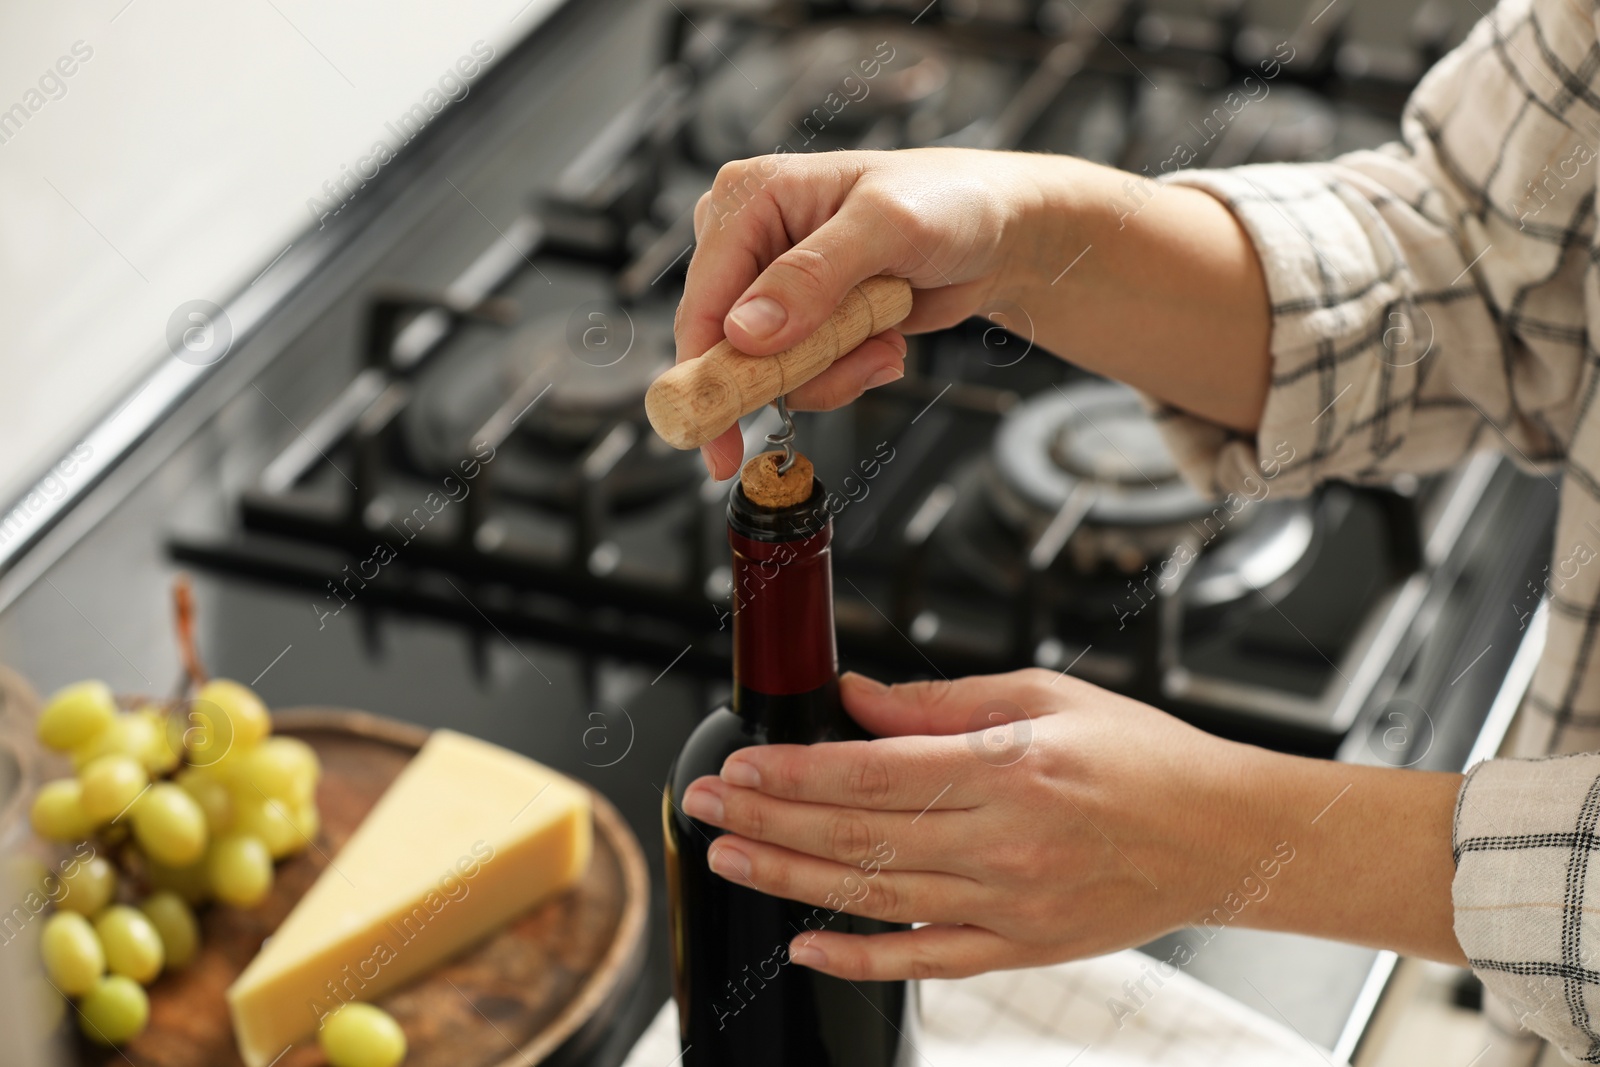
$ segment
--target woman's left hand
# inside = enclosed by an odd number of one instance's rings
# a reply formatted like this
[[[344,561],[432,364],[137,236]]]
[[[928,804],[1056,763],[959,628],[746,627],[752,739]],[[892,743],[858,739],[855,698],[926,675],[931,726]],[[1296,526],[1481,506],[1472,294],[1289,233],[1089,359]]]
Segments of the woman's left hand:
[[[828,932],[800,934],[791,944],[792,961],[853,980],[959,976],[1088,956],[1146,941],[1204,915],[1260,860],[1277,862],[1260,825],[1236,816],[1239,785],[1261,751],[1209,736],[1153,708],[1063,675],[1026,669],[1005,675],[887,686],[855,674],[841,680],[845,707],[878,740],[744,749],[727,759],[720,776],[692,782],[682,803],[686,814],[727,830],[711,846],[710,861],[717,874],[773,895],[876,919],[932,924],[914,930],[867,937]]]

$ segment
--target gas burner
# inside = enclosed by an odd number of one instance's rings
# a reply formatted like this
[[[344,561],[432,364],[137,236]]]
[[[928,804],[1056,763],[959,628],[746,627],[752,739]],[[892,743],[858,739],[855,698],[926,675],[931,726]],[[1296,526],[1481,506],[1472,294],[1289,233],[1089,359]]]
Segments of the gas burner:
[[[698,480],[696,457],[667,447],[652,434],[639,432],[644,394],[650,382],[673,361],[671,311],[590,301],[569,313],[541,316],[507,334],[482,330],[433,362],[416,377],[414,397],[401,419],[401,435],[408,457],[422,472],[448,472],[467,454],[478,431],[513,398],[527,396],[526,409],[508,412],[516,424],[495,458],[495,484],[506,494],[555,508],[570,508],[579,498],[582,461],[592,455],[607,466],[609,500],[626,509],[670,496]]]
[[[1132,390],[1113,383],[1089,382],[1061,386],[1019,404],[1003,417],[988,458],[969,462],[953,479],[957,499],[942,546],[962,571],[992,591],[1014,595],[1028,579],[1026,559],[1056,522],[1075,522],[1052,568],[1082,587],[1121,588],[1136,574],[1149,581],[1148,593],[1171,591],[1181,573],[1183,603],[1194,610],[1221,607],[1262,591],[1272,598],[1287,591],[1312,557],[1318,539],[1313,504],[1304,500],[1270,499],[1270,483],[1262,478],[1259,493],[1208,501],[1184,482],[1151,417]]]
[[[948,138],[998,111],[1013,93],[1020,74],[994,62],[950,50],[935,32],[891,24],[880,27],[853,23],[756,38],[736,52],[733,61],[708,78],[692,128],[696,147],[709,165],[776,151],[820,151],[843,148],[883,148],[931,144]],[[742,71],[762,71],[759,88],[750,83]]]
[[[1053,568],[1073,592],[1063,600],[1063,613],[1089,627],[1114,622],[1136,595],[1141,600],[1172,592],[1170,577],[1185,572],[1180,593],[1190,629],[1216,620],[1216,612],[1245,602],[1258,593],[1274,604],[1287,595],[1314,561],[1321,536],[1314,507],[1307,500],[1264,500],[1246,506],[1225,526],[1214,516],[1178,530],[1166,528],[1165,552],[1150,552],[1158,537],[1139,538],[1131,528],[1080,525]],[[938,533],[938,551],[961,574],[989,593],[1015,598],[1032,578],[1027,565],[1030,543],[1026,532],[1001,520],[985,498],[997,475],[991,462],[977,459],[958,468],[949,479],[956,503]]]
[[[667,309],[630,309],[602,302],[590,302],[568,314],[544,316],[518,329],[507,340],[498,371],[498,397],[510,396],[529,383],[548,382],[550,386],[518,428],[525,434],[568,445],[586,442],[609,423],[640,408],[650,383],[673,362],[674,344],[671,312]]]
[[[1209,512],[1209,503],[1183,480],[1154,423],[1135,394],[1123,386],[1106,382],[1085,382],[1056,387],[1016,405],[1002,419],[993,441],[992,458],[999,477],[993,484],[993,502],[1003,516],[1020,526],[1051,519],[1074,495],[1089,491],[1093,498],[1084,520],[1092,524],[1146,527],[1181,523]]]

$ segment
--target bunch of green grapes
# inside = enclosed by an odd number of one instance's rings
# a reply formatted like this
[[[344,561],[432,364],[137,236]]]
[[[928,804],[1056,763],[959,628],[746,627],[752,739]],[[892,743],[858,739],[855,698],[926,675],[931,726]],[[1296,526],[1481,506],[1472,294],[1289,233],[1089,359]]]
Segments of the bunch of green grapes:
[[[200,687],[192,699],[170,708],[147,703],[121,711],[109,687],[98,681],[79,682],[56,692],[39,715],[37,733],[44,745],[70,756],[77,775],[44,783],[32,802],[31,823],[37,834],[46,840],[82,844],[57,877],[40,867],[24,888],[43,895],[56,906],[39,935],[46,977],[61,993],[77,999],[80,1029],[94,1041],[115,1046],[141,1033],[148,1021],[149,1005],[144,989],[164,971],[185,967],[200,946],[194,909],[210,900],[245,909],[263,901],[274,883],[274,862],[309,847],[321,825],[314,794],[322,770],[313,749],[297,739],[270,736],[270,714],[254,692],[237,682],[213,679]]]

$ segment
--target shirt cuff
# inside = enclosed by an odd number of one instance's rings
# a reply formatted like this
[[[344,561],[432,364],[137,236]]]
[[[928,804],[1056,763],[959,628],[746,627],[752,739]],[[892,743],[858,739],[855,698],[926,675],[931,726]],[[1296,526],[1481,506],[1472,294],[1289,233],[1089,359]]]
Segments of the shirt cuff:
[[[1519,1023],[1557,1045],[1574,1062],[1600,1062],[1600,836],[1600,753],[1529,760],[1496,760],[1480,763],[1469,772],[1458,796],[1453,835],[1455,931],[1459,944],[1487,989],[1501,998]]]
[[[1260,258],[1271,305],[1271,383],[1258,431],[1253,438],[1146,398],[1183,474],[1196,486],[1215,495],[1257,489],[1246,478],[1267,478],[1285,495],[1303,495],[1330,475],[1358,481],[1374,463],[1370,418],[1378,376],[1369,365],[1374,339],[1390,326],[1386,313],[1403,294],[1404,266],[1383,236],[1362,176],[1332,164],[1269,164],[1165,174],[1161,181],[1200,188],[1224,202],[1242,225]]]

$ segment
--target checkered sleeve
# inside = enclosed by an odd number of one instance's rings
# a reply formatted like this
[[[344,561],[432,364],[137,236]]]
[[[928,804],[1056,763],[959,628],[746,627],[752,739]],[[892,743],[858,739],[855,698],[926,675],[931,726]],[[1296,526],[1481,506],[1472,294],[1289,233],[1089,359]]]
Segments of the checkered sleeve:
[[[1273,488],[1297,494],[1328,478],[1374,483],[1448,467],[1475,447],[1496,447],[1527,468],[1560,467],[1562,501],[1549,580],[1549,636],[1523,712],[1518,752],[1526,755],[1600,747],[1600,570],[1570,564],[1591,559],[1600,529],[1600,356],[1591,340],[1600,325],[1600,249],[1595,230],[1596,173],[1600,170],[1600,61],[1595,0],[1503,0],[1423,81],[1404,111],[1401,142],[1316,164],[1255,166],[1163,176],[1208,191],[1231,209],[1259,255],[1271,302],[1271,384],[1257,434],[1246,437],[1174,410],[1157,408],[1163,430],[1187,477],[1217,493],[1242,488],[1246,475],[1274,477]],[[1554,1044],[1571,1062],[1600,1063],[1600,870],[1600,847],[1600,752],[1479,764],[1461,788],[1453,829],[1455,932],[1474,969],[1510,1016]]]
[[[1600,1063],[1600,932],[1595,925],[1600,912],[1600,832],[1600,753],[1529,760],[1497,760],[1479,764],[1469,775],[1458,796],[1453,846],[1458,870],[1453,887],[1456,937],[1475,970],[1519,1024],[1553,1042],[1572,1063]]]
[[[1576,415],[1586,348],[1584,270],[1593,213],[1597,67],[1593,5],[1554,0],[1505,0],[1429,73],[1408,103],[1402,123],[1403,142],[1317,164],[1275,164],[1165,174],[1163,180],[1202,188],[1223,201],[1240,221],[1260,257],[1271,302],[1271,385],[1257,435],[1250,439],[1167,407],[1156,413],[1187,476],[1216,493],[1238,488],[1244,475],[1268,470],[1277,489],[1302,494],[1327,477],[1371,484],[1446,468],[1477,446],[1502,448],[1522,465],[1539,467],[1562,458]]]

